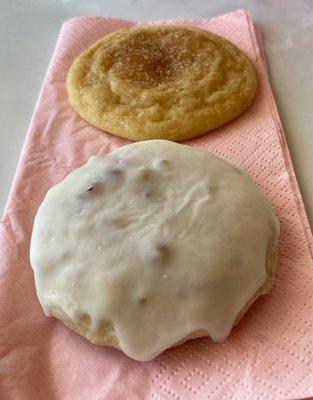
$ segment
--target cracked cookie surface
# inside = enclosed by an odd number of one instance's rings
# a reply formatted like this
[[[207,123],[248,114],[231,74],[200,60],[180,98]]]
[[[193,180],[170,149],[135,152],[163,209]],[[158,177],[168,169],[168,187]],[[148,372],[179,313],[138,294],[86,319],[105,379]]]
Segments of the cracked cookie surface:
[[[206,30],[177,25],[162,25],[158,26],[145,26],[118,30],[106,36],[95,43],[78,57],[71,66],[67,78],[67,88],[70,102],[75,111],[84,119],[101,130],[136,141],[150,139],[166,139],[179,141],[198,136],[225,124],[248,108],[255,96],[257,88],[256,74],[248,58],[235,46],[226,40]]]

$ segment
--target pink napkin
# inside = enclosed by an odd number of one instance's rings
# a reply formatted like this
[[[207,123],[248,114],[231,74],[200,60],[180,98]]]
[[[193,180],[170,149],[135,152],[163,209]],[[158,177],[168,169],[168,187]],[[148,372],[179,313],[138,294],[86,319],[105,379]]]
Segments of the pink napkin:
[[[225,343],[214,343],[207,338],[190,341],[184,345],[166,352],[153,361],[142,363],[131,360],[118,351],[93,345],[72,332],[55,319],[45,317],[36,297],[32,271],[29,262],[29,245],[34,217],[38,207],[48,189],[65,177],[68,172],[84,163],[91,155],[107,153],[128,142],[102,133],[81,119],[69,106],[65,85],[65,77],[71,63],[78,54],[97,39],[118,28],[132,26],[133,22],[105,18],[83,17],[70,20],[63,25],[27,136],[0,229],[0,247],[2,251],[0,277],[0,398],[24,400],[147,399],[159,400],[164,399],[182,400],[189,399],[293,399],[313,395],[313,273],[310,249],[312,239],[281,125],[268,80],[265,62],[251,16],[244,11],[238,11],[210,20],[188,20],[179,22],[208,29],[230,40],[245,52],[255,65],[259,79],[259,91],[256,99],[249,110],[223,128],[188,142],[191,146],[199,146],[228,157],[244,167],[271,199],[281,224],[281,233],[277,279],[271,294],[257,301]]]

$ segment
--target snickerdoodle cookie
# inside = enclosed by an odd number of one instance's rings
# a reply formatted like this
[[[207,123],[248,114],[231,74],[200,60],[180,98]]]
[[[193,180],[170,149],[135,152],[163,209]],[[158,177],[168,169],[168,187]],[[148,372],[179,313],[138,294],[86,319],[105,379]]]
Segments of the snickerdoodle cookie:
[[[225,124],[247,109],[255,96],[257,88],[256,74],[249,59],[238,48],[228,41],[206,30],[177,25],[163,25],[159,26],[143,26],[118,30],[99,40],[77,57],[70,69],[67,78],[67,89],[71,105],[81,117],[101,130],[136,141],[150,139],[166,139],[180,141],[200,135]]]

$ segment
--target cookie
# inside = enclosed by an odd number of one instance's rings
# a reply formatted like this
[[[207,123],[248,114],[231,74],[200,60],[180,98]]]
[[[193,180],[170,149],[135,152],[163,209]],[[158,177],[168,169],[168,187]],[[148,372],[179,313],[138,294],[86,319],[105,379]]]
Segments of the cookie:
[[[269,202],[245,171],[228,160],[215,156],[206,150],[161,140],[151,140],[128,145],[102,157],[91,157],[86,164],[70,173],[63,181],[49,190],[36,215],[31,242],[30,256],[35,278],[37,294],[46,315],[58,317],[70,328],[94,343],[116,347],[136,360],[150,360],[166,349],[194,337],[209,336],[215,341],[224,340],[249,307],[259,296],[269,292],[274,282],[278,233],[278,223]]]
[[[255,72],[250,61],[238,48],[228,41],[206,30],[176,25],[163,25],[159,26],[144,26],[119,30],[104,37],[78,56],[72,65],[67,76],[67,88],[70,104],[81,117],[99,129],[135,141],[151,139],[164,139],[180,141],[201,135],[211,130],[222,126],[246,110],[254,98],[257,90],[257,81]]]

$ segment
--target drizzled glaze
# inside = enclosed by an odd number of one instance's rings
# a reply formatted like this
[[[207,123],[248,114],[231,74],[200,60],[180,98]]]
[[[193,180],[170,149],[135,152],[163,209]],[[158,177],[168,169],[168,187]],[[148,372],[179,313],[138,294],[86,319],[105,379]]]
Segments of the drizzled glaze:
[[[195,331],[205,330],[213,340],[220,341],[227,337],[238,314],[266,279],[265,258],[271,230],[279,228],[269,202],[244,171],[233,164],[206,151],[162,140],[155,140],[128,145],[103,157],[91,157],[84,166],[74,171],[62,182],[50,189],[36,216],[31,243],[31,262],[34,270],[37,294],[46,315],[51,315],[51,308],[58,305],[68,318],[77,323],[83,315],[90,317],[90,330],[97,332],[102,320],[111,320],[121,348],[128,356],[138,360],[149,360]]]

